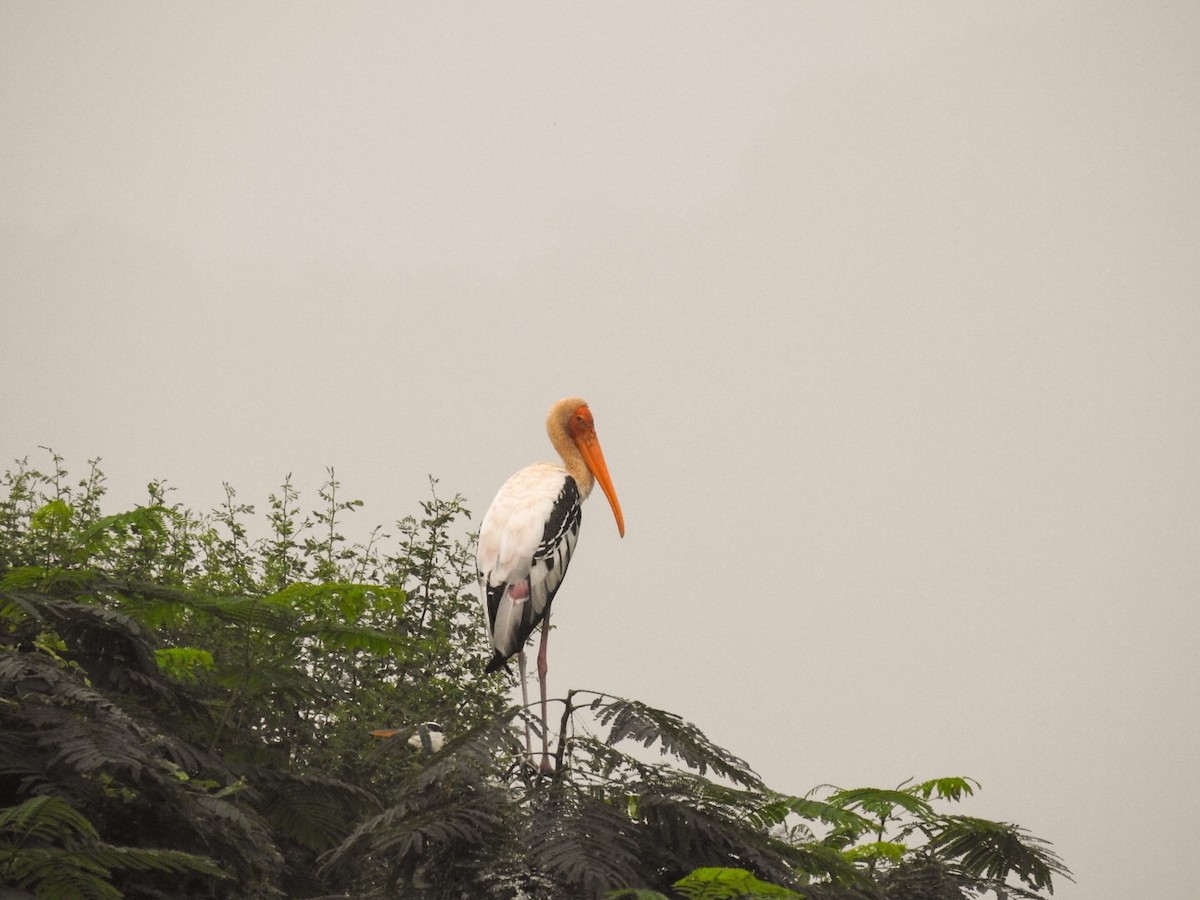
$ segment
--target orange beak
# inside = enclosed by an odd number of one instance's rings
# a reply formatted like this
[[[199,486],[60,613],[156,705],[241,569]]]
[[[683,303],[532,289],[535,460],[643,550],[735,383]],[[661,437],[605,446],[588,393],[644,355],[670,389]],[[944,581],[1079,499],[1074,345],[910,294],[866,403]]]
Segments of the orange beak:
[[[587,466],[603,491],[613,511],[620,536],[624,537],[624,526],[623,515],[609,474],[604,456],[593,426],[590,412],[585,405],[576,413],[583,421],[573,428],[571,435]]]

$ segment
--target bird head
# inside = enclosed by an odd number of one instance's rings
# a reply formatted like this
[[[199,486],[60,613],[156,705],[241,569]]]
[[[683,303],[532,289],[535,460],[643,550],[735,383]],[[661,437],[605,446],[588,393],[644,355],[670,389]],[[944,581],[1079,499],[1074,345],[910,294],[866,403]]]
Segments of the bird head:
[[[624,537],[624,525],[623,516],[596,433],[592,414],[586,402],[580,398],[572,397],[560,401],[551,408],[547,421],[547,429],[552,442],[566,460],[572,449],[577,452],[587,470],[602,489],[612,509],[620,535]],[[590,485],[584,485],[585,494]]]

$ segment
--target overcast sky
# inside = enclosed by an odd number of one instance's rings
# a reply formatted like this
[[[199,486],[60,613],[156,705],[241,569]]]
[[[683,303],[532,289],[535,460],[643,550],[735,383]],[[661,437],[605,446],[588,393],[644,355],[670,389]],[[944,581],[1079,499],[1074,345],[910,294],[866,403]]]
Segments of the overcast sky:
[[[627,521],[623,542],[600,495],[589,503],[577,556],[556,604],[550,689],[598,688],[678,711],[749,762],[777,789],[801,793],[818,784],[891,786],[911,776],[972,775],[984,788],[967,812],[1017,822],[1052,842],[1079,879],[1055,892],[1065,900],[1200,896],[1194,849],[1200,770],[1200,5],[1188,2],[809,4],[0,3],[0,453],[4,466],[49,444],[81,475],[88,457],[102,456],[113,512],[141,500],[147,480],[166,477],[186,506],[212,508],[226,480],[259,506],[289,471],[311,502],[329,464],[363,508],[361,530],[416,512],[431,473],[481,515],[511,471],[552,454],[542,427],[550,403],[573,393],[589,399]]]

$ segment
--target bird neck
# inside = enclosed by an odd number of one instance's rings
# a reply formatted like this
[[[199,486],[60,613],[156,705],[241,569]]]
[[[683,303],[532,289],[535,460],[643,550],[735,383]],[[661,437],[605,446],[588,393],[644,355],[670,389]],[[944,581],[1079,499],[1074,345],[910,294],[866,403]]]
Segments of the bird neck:
[[[548,428],[551,441],[562,460],[563,465],[567,472],[576,482],[581,500],[586,499],[594,487],[595,479],[585,462],[582,455],[567,433],[565,427]]]
[[[580,457],[577,466],[567,465],[567,472],[576,482],[581,501],[586,499],[591,492],[594,485],[594,477],[590,471],[583,462]]]

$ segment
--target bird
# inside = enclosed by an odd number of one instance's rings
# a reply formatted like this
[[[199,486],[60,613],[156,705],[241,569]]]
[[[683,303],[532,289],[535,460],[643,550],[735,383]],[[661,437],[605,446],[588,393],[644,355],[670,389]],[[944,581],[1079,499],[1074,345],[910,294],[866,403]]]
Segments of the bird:
[[[441,750],[445,741],[443,730],[440,724],[431,721],[419,723],[413,731],[412,729],[406,743],[415,750],[423,750],[428,753],[435,753]],[[382,738],[391,738],[399,734],[403,733],[403,729],[393,728],[374,730],[370,732],[372,736]]]
[[[561,463],[539,462],[519,470],[502,485],[483,518],[478,539],[477,568],[481,596],[485,607],[488,633],[494,652],[484,671],[507,669],[507,660],[517,655],[524,708],[529,709],[525,646],[535,629],[542,627],[537,662],[539,681],[542,755],[540,768],[543,773],[551,773],[547,740],[546,657],[551,605],[567,571],[579,534],[582,505],[598,482],[610,505],[621,537],[625,531],[623,515],[594,426],[594,418],[585,400],[571,396],[551,406],[546,421],[548,437],[561,459]],[[526,753],[533,759],[528,718],[525,722]]]

